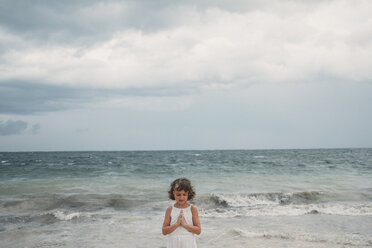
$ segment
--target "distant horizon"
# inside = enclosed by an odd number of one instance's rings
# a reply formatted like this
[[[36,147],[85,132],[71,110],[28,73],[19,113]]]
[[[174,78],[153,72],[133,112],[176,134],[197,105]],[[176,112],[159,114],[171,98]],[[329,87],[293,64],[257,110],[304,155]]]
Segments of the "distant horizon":
[[[158,150],[154,149],[134,150],[35,150],[31,151],[31,150],[8,151],[0,151],[0,153],[15,153],[20,152],[18,153],[26,152],[24,153],[51,152],[162,152],[171,151],[169,152],[176,151],[230,151],[254,151],[277,150],[336,150],[351,149],[349,150],[356,149],[372,149],[372,147],[338,147],[328,148],[325,147],[321,148],[266,148],[256,149],[252,148],[246,149],[164,149]]]

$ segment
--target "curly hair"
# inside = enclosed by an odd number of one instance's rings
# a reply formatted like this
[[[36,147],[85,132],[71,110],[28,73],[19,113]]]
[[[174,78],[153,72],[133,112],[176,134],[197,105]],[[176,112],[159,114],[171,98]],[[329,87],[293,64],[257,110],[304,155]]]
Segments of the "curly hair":
[[[174,190],[180,191],[183,190],[186,192],[188,192],[188,200],[193,200],[196,194],[194,190],[190,180],[186,178],[179,178],[175,180],[170,184],[170,188],[168,192],[169,199],[174,200],[175,200],[174,195]]]

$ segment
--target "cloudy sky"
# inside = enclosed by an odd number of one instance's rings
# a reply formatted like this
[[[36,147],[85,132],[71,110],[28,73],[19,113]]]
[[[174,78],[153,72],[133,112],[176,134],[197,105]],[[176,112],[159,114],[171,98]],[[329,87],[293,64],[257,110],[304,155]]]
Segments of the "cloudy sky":
[[[135,1],[47,0],[0,0],[0,151],[103,150],[223,149],[320,148],[358,147],[372,147],[372,0],[319,0],[309,1],[297,0],[207,1],[139,0]]]

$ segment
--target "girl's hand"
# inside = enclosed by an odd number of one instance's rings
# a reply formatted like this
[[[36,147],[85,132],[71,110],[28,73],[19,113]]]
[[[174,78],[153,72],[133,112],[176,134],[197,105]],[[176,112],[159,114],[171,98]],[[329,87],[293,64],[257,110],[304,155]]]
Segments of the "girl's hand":
[[[180,223],[183,227],[186,223],[187,224],[183,214],[183,210],[181,210],[179,218],[181,218],[181,223]]]
[[[182,223],[184,219],[183,212],[183,211],[181,208],[180,215],[178,216],[177,223],[175,223],[179,226],[180,225],[184,225]]]

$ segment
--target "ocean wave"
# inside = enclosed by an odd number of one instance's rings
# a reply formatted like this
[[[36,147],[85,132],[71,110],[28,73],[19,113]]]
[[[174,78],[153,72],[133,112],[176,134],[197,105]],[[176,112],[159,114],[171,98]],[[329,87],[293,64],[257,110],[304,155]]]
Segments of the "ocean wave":
[[[276,206],[267,207],[251,209],[247,208],[233,209],[224,209],[220,208],[214,209],[208,209],[200,208],[200,216],[210,218],[227,218],[240,217],[247,216],[245,217],[266,216],[298,216],[312,214],[325,214],[330,215],[353,216],[372,216],[372,204],[341,204],[322,204],[300,205]]]
[[[67,221],[80,218],[81,217],[88,217],[88,219],[91,215],[89,213],[71,212],[59,210],[56,211],[46,212],[38,214],[34,214],[30,215],[31,214],[21,215],[12,215],[0,216],[0,223],[5,226],[10,225],[8,224],[20,225],[18,224],[23,225],[36,222],[42,225],[45,225],[52,224],[58,221]]]
[[[67,210],[90,211],[96,211],[108,208],[111,208],[117,210],[128,210],[148,202],[144,200],[140,200],[126,199],[123,195],[115,194],[85,194],[63,195],[54,194],[50,195],[36,195],[26,196],[16,199],[4,199],[0,200],[0,212],[19,213],[37,212],[63,209]]]
[[[66,212],[61,211],[57,211],[53,213],[52,213],[58,220],[65,221],[71,220],[75,218],[77,218],[81,216],[81,213],[77,212],[68,213]]]
[[[341,215],[346,216],[372,216],[372,202],[351,202],[335,201],[330,194],[319,192],[298,192],[296,193],[267,193],[245,194],[212,194],[208,196],[200,197],[197,203],[200,209],[200,215],[204,217],[221,218],[226,218],[246,216],[297,216],[311,214]]]
[[[307,192],[285,193],[277,192],[271,193],[263,193],[241,194],[212,194],[208,196],[201,197],[199,201],[203,205],[211,206],[216,207],[233,207],[237,208],[242,207],[268,206],[275,205],[304,204],[307,204],[320,201],[323,198],[327,196],[324,193],[315,191],[305,191]]]

